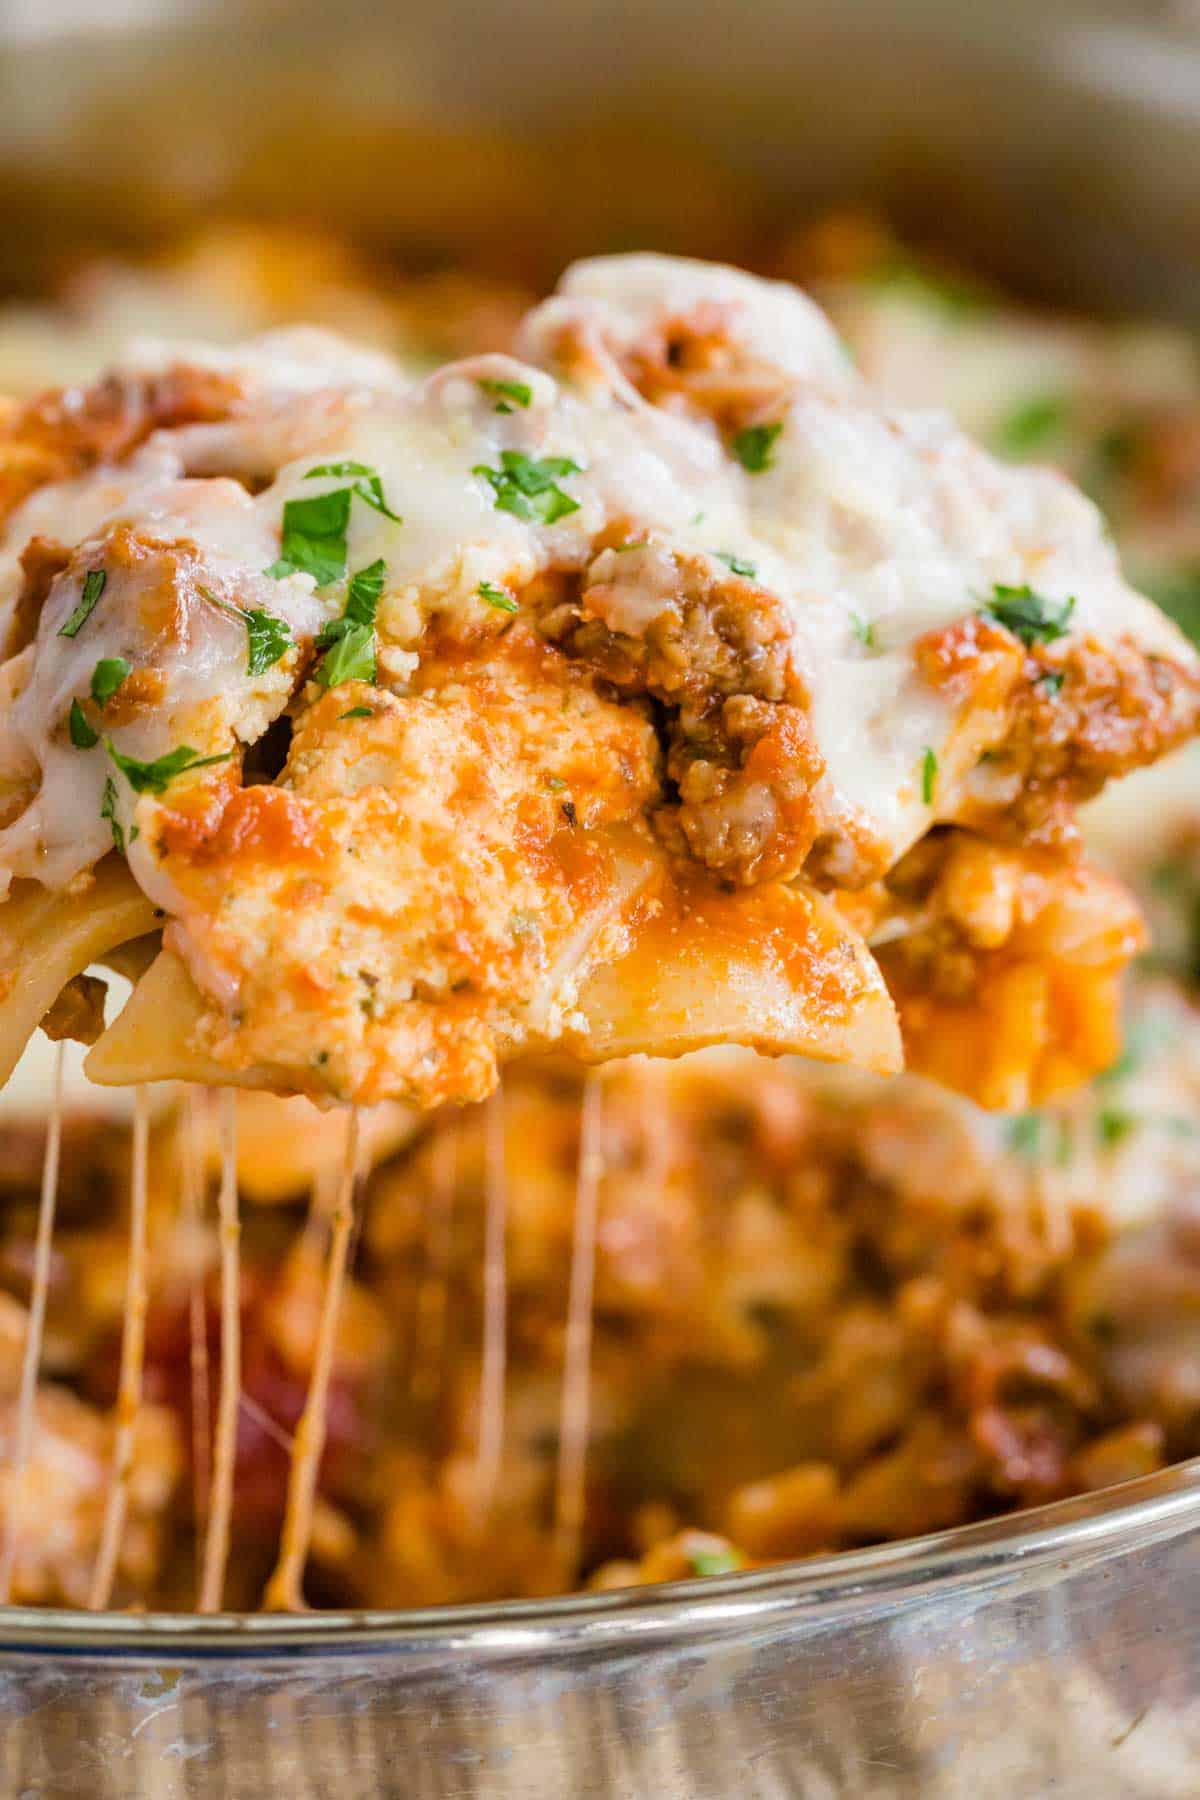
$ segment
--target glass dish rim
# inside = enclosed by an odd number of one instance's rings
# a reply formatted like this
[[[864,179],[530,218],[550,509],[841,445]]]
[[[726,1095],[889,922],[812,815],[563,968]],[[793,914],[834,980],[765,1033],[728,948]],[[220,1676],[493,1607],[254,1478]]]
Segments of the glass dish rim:
[[[1075,1567],[1200,1526],[1200,1456],[1118,1486],[922,1536],[768,1566],[759,1570],[603,1592],[425,1608],[285,1614],[85,1613],[77,1610],[12,1607],[0,1611],[0,1658],[45,1653],[145,1664],[171,1653],[185,1660],[275,1661],[385,1649],[414,1657],[454,1653],[474,1666],[513,1658],[593,1652],[617,1645],[628,1655],[634,1638],[642,1643],[714,1639],[718,1634],[788,1628],[854,1611],[881,1611],[901,1600],[947,1587],[964,1590],[1011,1581],[1053,1562]]]

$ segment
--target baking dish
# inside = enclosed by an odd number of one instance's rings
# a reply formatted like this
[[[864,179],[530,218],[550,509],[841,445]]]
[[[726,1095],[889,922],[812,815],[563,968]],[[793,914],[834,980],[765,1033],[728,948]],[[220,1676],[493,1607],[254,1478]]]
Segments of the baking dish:
[[[761,231],[833,198],[876,199],[908,227],[1042,298],[1189,316],[1200,310],[1200,35],[1184,7],[985,7],[765,5],[749,30],[737,6],[556,9],[527,0],[495,19],[467,1],[373,18],[371,8],[269,5],[84,7],[30,2],[8,8],[0,93],[0,184],[11,223],[3,256],[9,284],[32,288],[88,243],[142,244],[220,208],[321,221],[424,263],[459,257],[546,274],[574,251],[638,241],[737,257]],[[1189,1464],[1125,1489],[941,1537],[652,1593],[392,1616],[209,1620],[6,1613],[0,1646],[3,1789],[17,1794],[794,1795],[1187,1794],[1200,1732],[1200,1643],[1186,1602],[1196,1556],[1200,1472]]]

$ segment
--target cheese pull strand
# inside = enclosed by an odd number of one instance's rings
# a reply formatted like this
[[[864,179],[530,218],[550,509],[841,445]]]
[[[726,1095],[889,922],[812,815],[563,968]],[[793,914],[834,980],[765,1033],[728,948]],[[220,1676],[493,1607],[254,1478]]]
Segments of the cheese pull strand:
[[[589,1434],[594,1283],[598,1200],[603,1163],[601,1137],[602,1103],[601,1077],[594,1075],[587,1080],[583,1096],[563,1364],[555,1509],[555,1551],[559,1573],[567,1587],[574,1585],[578,1568],[586,1502],[586,1464]]]
[[[478,1428],[474,1490],[477,1526],[482,1530],[493,1507],[502,1461],[506,1398],[507,1324],[507,1281],[506,1258],[507,1194],[505,1106],[502,1086],[485,1102],[485,1223],[483,1328],[478,1403]]]
[[[0,1555],[0,1606],[10,1602],[14,1567],[19,1548],[18,1536],[24,1511],[26,1478],[31,1454],[35,1420],[37,1386],[50,1279],[52,1246],[61,1154],[64,1055],[64,1044],[61,1040],[55,1044],[51,1099],[44,1151],[30,1305],[28,1314],[11,1463],[10,1503]]]
[[[237,1180],[237,1127],[236,1096],[232,1089],[222,1089],[220,1096],[221,1167],[218,1200],[221,1342],[220,1387],[199,1610],[207,1614],[221,1609],[229,1553],[236,1463],[237,1428],[241,1383],[240,1302],[240,1233]]]
[[[317,1483],[326,1436],[329,1392],[355,1216],[355,1191],[360,1169],[360,1116],[357,1107],[348,1112],[343,1162],[331,1222],[330,1247],[312,1371],[305,1406],[295,1434],[279,1557],[264,1594],[264,1609],[271,1611],[303,1611],[303,1577],[312,1535]]]
[[[208,1517],[211,1465],[209,1436],[211,1420],[205,1270],[194,1268],[189,1281],[189,1368],[193,1501],[193,1512],[197,1543],[205,1531]],[[181,1124],[181,1207],[193,1257],[204,1224],[208,1157],[209,1119],[207,1091],[192,1087],[185,1092]]]
[[[458,1152],[458,1129],[456,1121],[440,1121],[433,1145],[430,1193],[424,1219],[423,1262],[416,1295],[410,1391],[414,1408],[435,1410],[443,1385],[446,1358],[449,1288]]]
[[[147,1298],[147,1230],[149,1099],[146,1087],[140,1084],[135,1091],[133,1130],[129,1250],[112,1469],[97,1558],[88,1600],[89,1610],[103,1610],[110,1604],[124,1530],[134,1458],[136,1431],[142,1396]]]

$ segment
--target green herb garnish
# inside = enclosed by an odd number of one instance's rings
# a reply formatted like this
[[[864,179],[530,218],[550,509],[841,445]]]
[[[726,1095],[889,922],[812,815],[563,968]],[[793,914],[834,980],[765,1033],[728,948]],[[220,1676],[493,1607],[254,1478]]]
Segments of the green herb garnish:
[[[386,564],[380,559],[353,575],[349,583],[345,611],[341,617],[326,624],[317,638],[317,648],[325,653],[315,673],[315,679],[328,689],[353,679],[374,682],[377,671],[376,614],[386,575]]]
[[[68,718],[68,727],[70,739],[73,746],[81,750],[89,750],[98,743],[99,737],[89,724],[78,699],[73,699]]]
[[[502,414],[512,413],[513,404],[522,408],[528,408],[532,400],[532,388],[528,383],[495,379],[482,378],[476,383],[482,392],[496,400],[495,411]]]
[[[1028,647],[1037,642],[1052,642],[1066,635],[1070,619],[1076,604],[1074,596],[1063,600],[1051,600],[1040,595],[1027,585],[1012,587],[996,584],[991,599],[980,609],[982,614],[1012,632]]]
[[[878,647],[874,623],[866,620],[855,612],[851,612],[850,617],[851,627],[856,638],[867,649],[874,650]]]
[[[91,697],[101,707],[107,704],[131,673],[131,665],[122,657],[99,659],[93,671],[90,687]]]
[[[734,1549],[723,1549],[693,1552],[689,1558],[693,1572],[698,1577],[723,1575],[735,1572],[741,1567],[741,1561]]]
[[[1049,697],[1056,696],[1061,691],[1065,678],[1065,672],[1046,670],[1039,678],[1037,683]]]
[[[381,478],[376,470],[369,465],[353,461],[338,461],[315,466],[306,472],[305,480],[326,477],[340,478],[353,477],[351,491],[375,510],[399,526],[404,521],[387,505],[384,495]]]
[[[103,792],[100,817],[109,822],[114,846],[123,855],[126,849],[125,836],[117,814],[117,789],[113,778],[110,774],[106,779]]]
[[[763,473],[773,465],[773,448],[783,429],[782,421],[769,424],[752,426],[739,431],[732,440],[731,449],[733,454],[748,473]]]
[[[179,776],[194,769],[225,763],[231,759],[232,751],[204,757],[190,746],[180,746],[149,763],[123,754],[106,737],[105,747],[112,761],[137,793],[162,793]]]
[[[734,574],[747,579],[754,579],[757,575],[757,565],[730,552],[722,551],[713,551],[715,558],[725,564]]]
[[[95,569],[88,572],[84,580],[79,602],[57,635],[68,638],[74,638],[90,616],[105,589],[107,577],[104,569]]]
[[[366,706],[357,706],[349,709],[339,716],[339,722],[352,719],[370,718],[374,716],[374,710]]]
[[[1031,398],[1020,404],[999,423],[992,437],[996,448],[1004,454],[1016,458],[1028,456],[1062,432],[1069,416],[1070,407],[1066,396],[1047,394]]]
[[[1069,1128],[1066,1121],[1037,1111],[1031,1111],[1013,1116],[1005,1122],[1005,1140],[1007,1149],[1031,1162],[1052,1160],[1061,1168],[1071,1161],[1071,1141]]]
[[[933,748],[926,746],[923,753],[921,766],[922,776],[922,797],[925,805],[929,806],[933,804],[938,767],[938,760]]]
[[[519,610],[519,603],[515,598],[504,590],[486,581],[480,581],[476,592],[489,606],[509,614],[516,614]]]
[[[1097,1134],[1102,1144],[1107,1147],[1112,1147],[1124,1140],[1134,1128],[1137,1122],[1134,1116],[1124,1109],[1113,1107],[1105,1107],[1097,1116],[1096,1124]]]
[[[242,615],[246,628],[248,641],[247,673],[252,676],[260,675],[280,662],[292,646],[292,634],[286,621],[264,609],[245,610]]]
[[[280,579],[298,572],[311,575],[319,589],[341,579],[346,573],[347,553],[347,530],[354,489],[342,488],[315,497],[289,500],[283,507],[281,558],[265,571],[271,578]]]
[[[508,512],[521,519],[551,524],[579,509],[579,504],[557,485],[559,481],[584,471],[570,458],[556,457],[534,460],[520,451],[501,451],[499,470],[479,463],[471,472],[488,481],[494,491],[494,508]]]

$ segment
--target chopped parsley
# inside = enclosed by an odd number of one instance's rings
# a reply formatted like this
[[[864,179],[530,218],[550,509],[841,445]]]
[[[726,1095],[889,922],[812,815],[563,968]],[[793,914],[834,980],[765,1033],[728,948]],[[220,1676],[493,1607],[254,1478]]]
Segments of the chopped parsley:
[[[731,1548],[723,1548],[692,1552],[689,1559],[694,1574],[701,1577],[722,1575],[735,1572],[742,1566],[738,1553]]]
[[[643,549],[649,545],[649,538],[643,538],[639,540],[623,542],[613,546],[614,553],[622,554]]]
[[[1135,1127],[1136,1119],[1131,1113],[1124,1109],[1116,1107],[1105,1107],[1097,1116],[1096,1124],[1097,1134],[1104,1147],[1112,1147],[1123,1141]]]
[[[1038,594],[1027,585],[1013,587],[996,584],[992,597],[981,609],[982,614],[1012,632],[1027,648],[1037,642],[1046,643],[1054,641],[1066,635],[1076,602],[1074,596],[1063,600],[1048,599]]]
[[[72,699],[68,722],[69,737],[73,746],[81,750],[88,750],[94,747],[99,741],[98,733],[89,724],[78,699]]]
[[[374,716],[374,712],[372,708],[365,706],[357,706],[349,709],[339,716],[339,722],[352,719],[370,718]]]
[[[481,391],[496,401],[494,410],[501,414],[511,413],[514,405],[523,408],[529,408],[532,400],[532,387],[524,382],[482,378],[476,382]]]
[[[571,458],[553,457],[538,460],[518,451],[506,450],[501,452],[499,470],[480,463],[471,472],[482,477],[492,486],[495,509],[506,511],[523,520],[551,524],[579,509],[579,504],[558,486],[559,481],[584,471]]]
[[[225,763],[231,759],[232,751],[204,757],[191,746],[180,746],[149,763],[123,754],[106,737],[104,746],[114,764],[137,793],[162,793],[178,776],[195,769]]]
[[[380,559],[352,575],[348,588],[346,607],[341,617],[326,624],[317,638],[317,649],[325,653],[315,673],[315,679],[328,689],[350,680],[375,681],[377,670],[376,614],[386,575],[386,564]]]
[[[783,429],[782,421],[769,424],[752,426],[739,431],[732,441],[731,448],[733,454],[748,473],[761,473],[769,469],[773,462],[773,448]]]
[[[131,673],[131,665],[123,657],[101,658],[95,666],[91,679],[90,690],[92,699],[102,708],[111,699]]]
[[[720,550],[712,552],[716,559],[724,563],[734,574],[747,579],[754,579],[757,575],[757,564],[729,552]]]
[[[994,445],[1001,453],[1016,458],[1028,456],[1061,434],[1066,425],[1070,411],[1069,400],[1064,395],[1044,394],[1026,400],[1015,407],[1000,423],[994,433]]]
[[[1071,1161],[1071,1140],[1069,1126],[1065,1120],[1035,1110],[1011,1116],[1005,1123],[1004,1135],[1007,1149],[1030,1162],[1052,1161],[1061,1168]]]
[[[349,477],[353,478],[350,492],[397,525],[404,523],[401,517],[386,504],[381,478],[376,470],[369,465],[353,461],[337,461],[316,466],[307,471],[305,479],[313,479],[323,477],[342,478]]]
[[[516,614],[519,610],[519,602],[505,590],[485,581],[481,581],[476,590],[479,596],[492,608],[510,614]]]
[[[1061,691],[1065,678],[1065,672],[1047,670],[1039,677],[1037,685],[1041,687],[1048,696],[1056,696]]]
[[[921,767],[922,789],[922,798],[925,805],[929,806],[933,804],[938,767],[938,760],[933,748],[926,746],[923,753]]]
[[[313,497],[288,500],[283,507],[281,556],[265,573],[278,580],[297,572],[310,574],[319,589],[345,577],[348,557],[347,534],[352,502],[355,496],[398,525],[403,521],[386,503],[380,475],[368,465],[353,461],[338,461],[315,466],[307,471],[305,479],[324,477],[351,478],[351,485]]]
[[[117,814],[117,790],[113,777],[109,775],[105,782],[100,813],[101,818],[109,822],[114,846],[122,855],[126,849],[125,835]]]
[[[347,530],[354,489],[342,488],[315,497],[289,500],[283,506],[281,558],[267,569],[266,574],[278,580],[297,572],[311,575],[319,589],[345,577],[347,561]]]
[[[197,590],[214,606],[245,623],[248,638],[247,673],[252,676],[261,674],[278,663],[292,646],[293,640],[288,622],[262,608],[245,610],[221,598],[206,586]]]
[[[248,639],[247,672],[250,676],[260,675],[280,662],[292,646],[293,641],[290,629],[286,621],[264,609],[259,608],[242,612]]]
[[[874,650],[878,648],[874,623],[865,619],[855,611],[850,613],[850,622],[853,633],[860,643],[867,649]]]
[[[106,570],[93,568],[85,577],[79,602],[57,635],[68,638],[74,638],[90,616],[102,596],[107,581]]]

